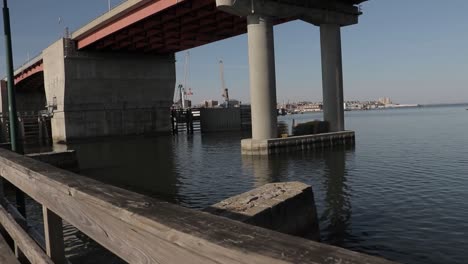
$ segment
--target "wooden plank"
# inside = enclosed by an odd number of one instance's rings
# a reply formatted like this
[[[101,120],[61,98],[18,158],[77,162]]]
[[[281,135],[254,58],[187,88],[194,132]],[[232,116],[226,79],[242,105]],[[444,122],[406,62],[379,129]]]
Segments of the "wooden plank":
[[[12,251],[5,240],[1,234],[0,235],[0,263],[3,264],[20,264],[20,263],[16,258]]]
[[[64,245],[63,230],[62,219],[57,215],[53,212],[48,209],[47,207],[43,206],[43,214],[44,230],[46,250],[47,255],[50,257],[55,264],[63,264],[67,263],[65,256]]]
[[[28,235],[22,228],[21,226],[17,224],[11,215],[0,205],[0,223],[5,229],[19,247],[21,251],[27,258],[31,263],[44,264],[54,264],[49,258],[35,242]]]
[[[304,263],[365,263],[386,264],[392,262],[339,248],[318,243],[245,224],[206,213],[185,208],[108,185],[74,174],[8,151],[0,149],[0,175],[71,224],[120,257],[130,263]]]

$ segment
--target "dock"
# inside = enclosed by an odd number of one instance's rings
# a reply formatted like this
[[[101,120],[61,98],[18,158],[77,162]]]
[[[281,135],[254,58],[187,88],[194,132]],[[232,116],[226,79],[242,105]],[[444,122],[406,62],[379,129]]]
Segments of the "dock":
[[[194,109],[189,108],[185,109],[175,109],[171,110],[171,118],[172,134],[175,135],[181,132],[192,133],[195,131],[200,131],[201,129],[200,113],[200,109],[192,108]]]

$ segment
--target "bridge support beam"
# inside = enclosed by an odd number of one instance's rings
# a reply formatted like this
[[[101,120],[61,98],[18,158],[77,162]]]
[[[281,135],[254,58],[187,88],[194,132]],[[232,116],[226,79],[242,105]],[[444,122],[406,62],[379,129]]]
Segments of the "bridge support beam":
[[[175,61],[174,54],[164,55],[154,55],[131,53],[121,53],[115,52],[107,53],[88,51],[76,51],[74,42],[68,39],[62,39],[52,45],[43,52],[45,91],[48,104],[56,106],[51,120],[52,128],[52,135],[54,142],[66,142],[83,139],[100,137],[170,133],[170,122],[169,118],[175,84]]]
[[[323,99],[323,104],[324,120],[329,122],[329,126],[330,132],[335,132],[344,131],[344,111],[343,88],[342,59],[340,25],[336,24],[322,24],[320,27],[321,51],[322,65]]]
[[[252,117],[252,137],[255,141],[277,137],[276,90],[275,64],[274,51],[274,46],[273,25],[271,20],[268,16],[252,15],[247,16],[248,30],[248,48],[249,58],[250,80],[250,93]]]

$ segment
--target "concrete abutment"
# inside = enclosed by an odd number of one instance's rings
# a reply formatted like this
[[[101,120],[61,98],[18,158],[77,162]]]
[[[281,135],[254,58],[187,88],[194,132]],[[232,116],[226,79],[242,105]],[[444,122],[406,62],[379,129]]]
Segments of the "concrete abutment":
[[[48,47],[43,53],[44,67],[44,79],[47,102],[55,106],[52,122],[52,135],[54,142],[65,142],[75,140],[98,137],[164,133],[170,133],[170,122],[169,118],[175,84],[175,59],[174,54],[164,55],[157,55],[125,53],[79,51],[75,49],[74,42],[68,39],[62,39]]]

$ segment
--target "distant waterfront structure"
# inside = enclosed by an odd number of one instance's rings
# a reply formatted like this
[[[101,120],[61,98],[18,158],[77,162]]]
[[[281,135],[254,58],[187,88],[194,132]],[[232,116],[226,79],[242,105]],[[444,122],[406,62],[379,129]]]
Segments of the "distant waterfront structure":
[[[240,101],[236,99],[229,99],[228,102],[229,102],[229,106],[232,107],[239,107],[240,105]]]
[[[204,100],[201,105],[203,107],[208,108],[217,107],[219,104],[217,100]]]
[[[226,103],[228,102],[229,107],[239,107],[241,102],[238,100],[234,99],[230,99],[227,101],[225,101],[220,104],[218,100],[214,100],[210,99],[208,100],[204,100],[200,105],[200,107],[207,108],[226,107]]]
[[[384,105],[388,105],[392,104],[392,102],[390,98],[388,97],[381,97],[383,98],[379,98],[378,101],[380,103]]]
[[[393,103],[391,99],[387,97],[382,97],[377,100],[363,101],[356,101],[358,100],[350,101],[344,101],[343,107],[345,111],[362,110],[390,109],[391,108],[403,108],[418,107],[418,104],[403,104]],[[314,102],[302,101],[300,102],[288,102],[287,104],[283,103],[282,104],[278,103],[277,108],[279,112],[286,112],[287,114],[291,114],[311,112],[316,112],[323,111],[323,106],[322,102]]]

